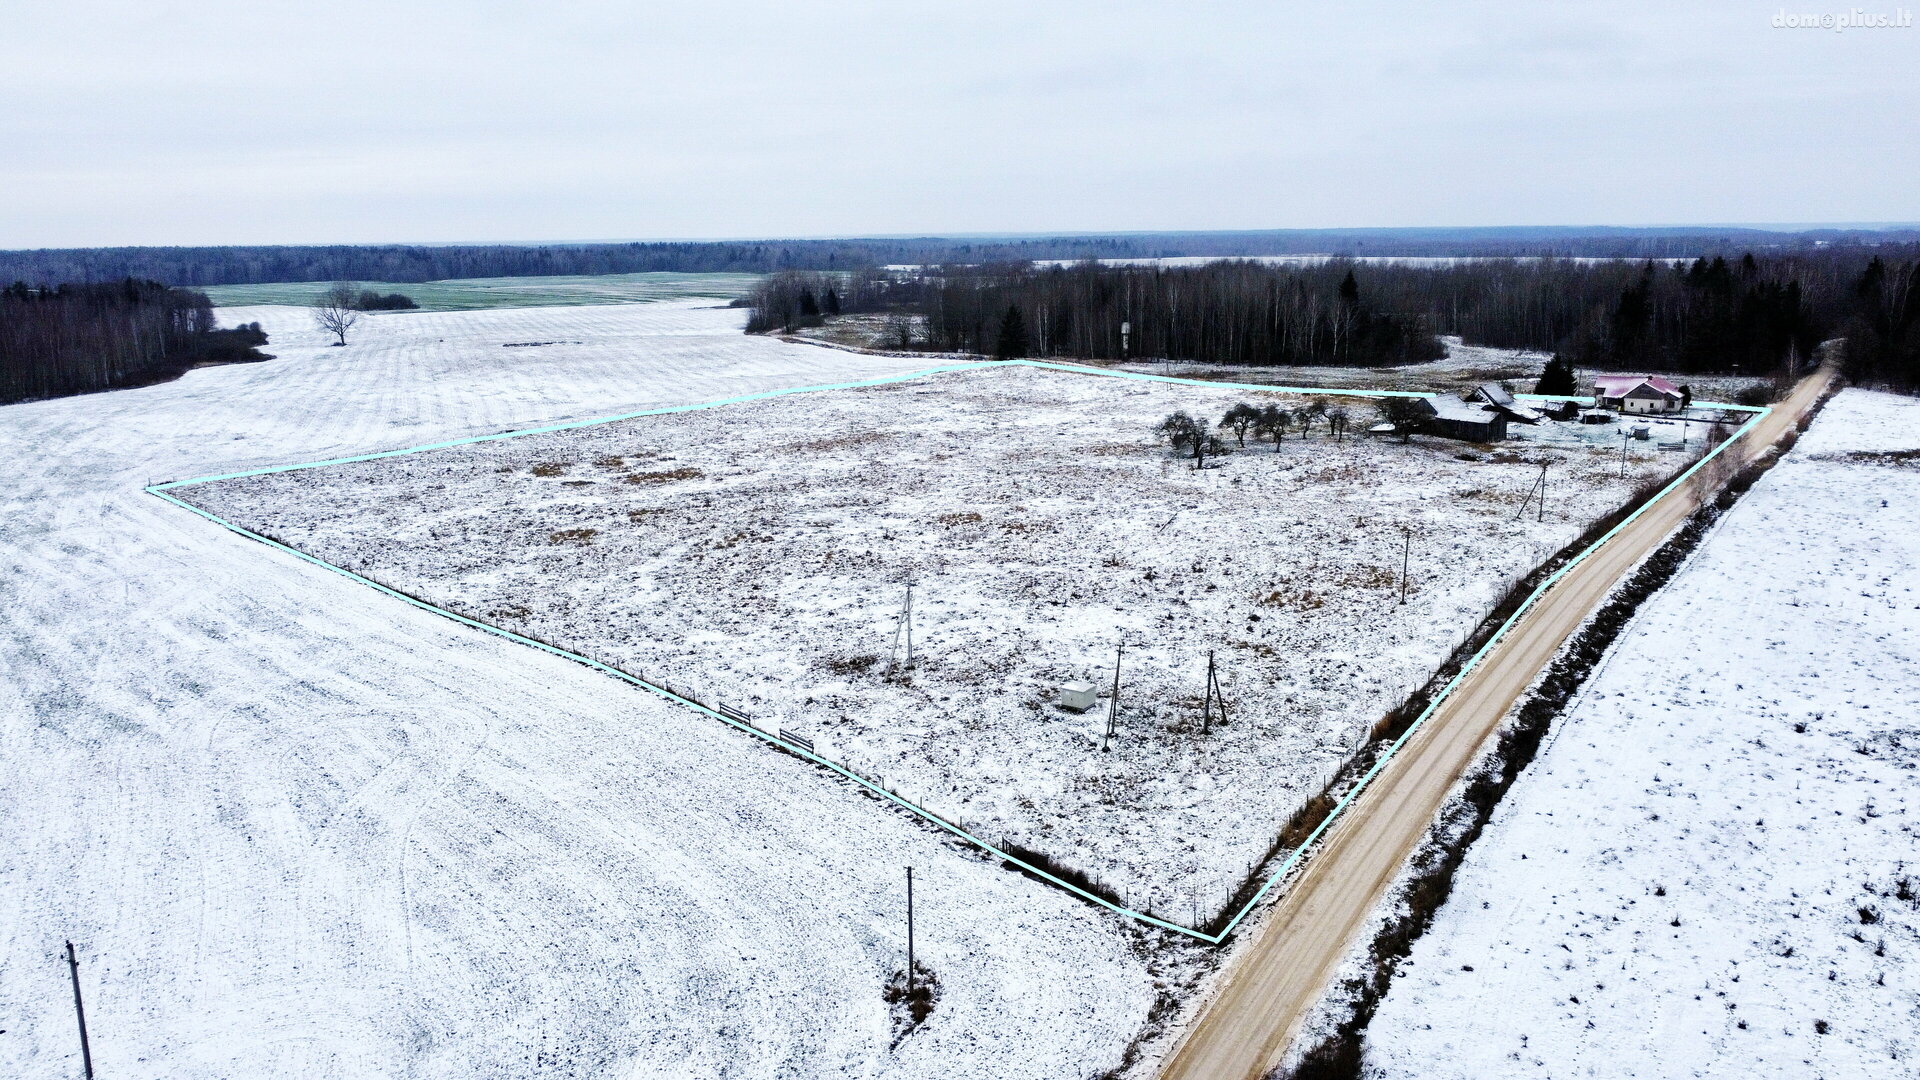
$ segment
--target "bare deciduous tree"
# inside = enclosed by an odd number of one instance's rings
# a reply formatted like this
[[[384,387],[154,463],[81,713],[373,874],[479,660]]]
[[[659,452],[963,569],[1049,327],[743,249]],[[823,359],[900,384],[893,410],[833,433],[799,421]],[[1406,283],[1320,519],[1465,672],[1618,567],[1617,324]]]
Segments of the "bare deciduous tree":
[[[1330,426],[1338,442],[1342,437],[1350,426],[1352,418],[1350,410],[1343,405],[1332,405],[1325,411]]]
[[[1260,410],[1254,424],[1254,433],[1268,436],[1274,440],[1277,453],[1280,449],[1280,444],[1288,427],[1292,421],[1292,414],[1287,410],[1277,405],[1270,404]]]
[[[1184,411],[1180,411],[1170,415],[1154,430],[1166,439],[1173,448],[1190,452],[1195,462],[1195,469],[1205,468],[1205,459],[1208,454],[1219,456],[1227,453],[1227,448],[1223,442],[1209,432],[1205,424]]]
[[[1301,434],[1303,439],[1307,437],[1311,424],[1316,420],[1324,418],[1328,415],[1328,402],[1323,398],[1312,398],[1307,406],[1300,410],[1297,419],[1301,427]]]
[[[343,281],[335,283],[314,302],[312,310],[316,326],[324,332],[336,335],[335,346],[345,346],[347,342],[347,332],[359,321],[360,313],[357,307],[358,293],[352,283]]]
[[[1416,398],[1392,397],[1378,400],[1376,410],[1381,418],[1395,427],[1403,442],[1409,442],[1411,434],[1425,426],[1430,413]]]
[[[1228,409],[1221,419],[1219,427],[1234,430],[1239,446],[1244,447],[1246,434],[1261,418],[1261,409],[1245,402],[1239,402]]]

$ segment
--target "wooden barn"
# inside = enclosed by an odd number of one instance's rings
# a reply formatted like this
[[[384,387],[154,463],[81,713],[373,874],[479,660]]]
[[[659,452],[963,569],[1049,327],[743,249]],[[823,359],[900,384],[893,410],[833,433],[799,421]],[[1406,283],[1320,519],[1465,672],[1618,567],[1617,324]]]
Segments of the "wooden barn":
[[[1421,426],[1425,432],[1443,437],[1482,443],[1501,441],[1507,438],[1508,417],[1502,412],[1491,406],[1469,402],[1455,394],[1435,394],[1422,397],[1420,401],[1431,414]]]
[[[1511,421],[1530,425],[1540,423],[1545,417],[1537,408],[1519,402],[1507,388],[1497,382],[1487,382],[1477,388],[1476,397],[1505,416]]]

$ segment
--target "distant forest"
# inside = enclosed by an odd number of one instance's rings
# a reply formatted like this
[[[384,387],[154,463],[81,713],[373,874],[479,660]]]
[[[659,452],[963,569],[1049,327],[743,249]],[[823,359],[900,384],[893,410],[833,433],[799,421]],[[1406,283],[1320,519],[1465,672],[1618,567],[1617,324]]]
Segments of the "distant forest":
[[[197,364],[268,359],[256,349],[268,341],[257,323],[219,330],[207,295],[154,282],[129,279],[114,283],[32,287],[19,282],[0,291],[0,404],[148,383],[171,377]]]
[[[946,237],[512,245],[443,245],[148,247],[0,251],[0,281],[103,282],[134,277],[184,286],[356,280],[411,282],[466,278],[671,272],[777,272],[787,270],[839,270],[899,264],[984,264],[1052,260],[1324,254],[1359,256],[1575,256],[1608,258],[1685,257],[1714,253],[1807,251],[1819,245],[1920,242],[1920,230],[1816,230],[1788,232],[1741,228],[1503,228],[1296,230],[991,237]]]
[[[1193,267],[947,267],[919,275],[791,273],[772,277],[751,298],[750,330],[782,329],[824,317],[828,288],[833,308],[852,313],[893,311],[916,315],[916,347],[1005,355],[1017,343],[1020,355],[1110,359],[1126,356],[1232,364],[1391,365],[1428,358],[1431,334],[1458,334],[1470,343],[1557,352],[1579,366],[1698,373],[1768,374],[1806,362],[1822,339],[1845,334],[1856,379],[1912,389],[1920,380],[1920,246],[1823,248],[1790,254],[1651,261],[1501,260],[1430,266],[1333,261],[1313,267],[1275,267],[1240,261]]]
[[[1250,262],[1230,262],[1175,269],[1112,267],[1091,263],[1044,269],[1024,267],[948,269],[903,280],[849,278],[840,292],[814,293],[834,286],[823,275],[791,274],[772,277],[750,299],[749,330],[779,329],[839,310],[856,313],[902,308],[920,316],[920,347],[994,355],[1118,359],[1133,357],[1186,359],[1228,364],[1283,364],[1377,366],[1417,363],[1438,358],[1443,352],[1419,319],[1390,313],[1363,292],[1347,263],[1283,269]]]

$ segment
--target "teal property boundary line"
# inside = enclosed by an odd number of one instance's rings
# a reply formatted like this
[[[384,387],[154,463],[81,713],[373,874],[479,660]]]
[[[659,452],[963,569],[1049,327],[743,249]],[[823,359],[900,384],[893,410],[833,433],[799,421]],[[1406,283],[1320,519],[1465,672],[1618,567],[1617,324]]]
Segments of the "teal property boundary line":
[[[218,481],[384,459],[480,443],[571,430],[651,416],[682,413],[797,394],[888,385],[946,373],[1016,366],[1205,388],[1342,397],[1421,397],[1420,392],[1294,387],[1194,379],[1033,360],[964,362],[867,380],[773,390],[691,405],[673,406],[437,442],[400,449],[175,480],[147,486],[144,491],[230,531],[337,574],[410,606],[589,667],[752,735],[830,771],[1000,859],[1085,900],[1120,915],[1211,944],[1220,945],[1287,875],[1467,676],[1550,587],[1653,506],[1682,486],[1710,461],[1749,432],[1772,409],[1702,402],[1698,406],[1755,414],[1744,425],[1534,589],[1409,726],[1217,934],[1207,934],[1110,901],[1004,851],[992,843],[823,756],[604,662],[465,616],[407,594],[237,524],[172,495],[171,490]],[[1588,402],[1589,398],[1527,396],[1540,400]]]

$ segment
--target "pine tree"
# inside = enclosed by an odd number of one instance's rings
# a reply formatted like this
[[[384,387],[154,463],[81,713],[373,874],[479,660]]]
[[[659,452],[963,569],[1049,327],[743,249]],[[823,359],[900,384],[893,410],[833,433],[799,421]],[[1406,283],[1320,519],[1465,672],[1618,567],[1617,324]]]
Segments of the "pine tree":
[[[1017,358],[1025,355],[1028,349],[1028,340],[1023,318],[1017,306],[1010,304],[1002,319],[994,355],[997,359],[1004,360]]]
[[[810,288],[802,292],[799,301],[800,314],[804,317],[818,317],[821,313],[819,304]]]
[[[825,293],[822,306],[825,314],[829,316],[837,316],[841,314],[841,303],[836,291],[830,287]]]
[[[1349,270],[1339,286],[1339,296],[1342,302],[1349,305],[1357,305],[1359,301],[1359,288],[1353,272]]]

